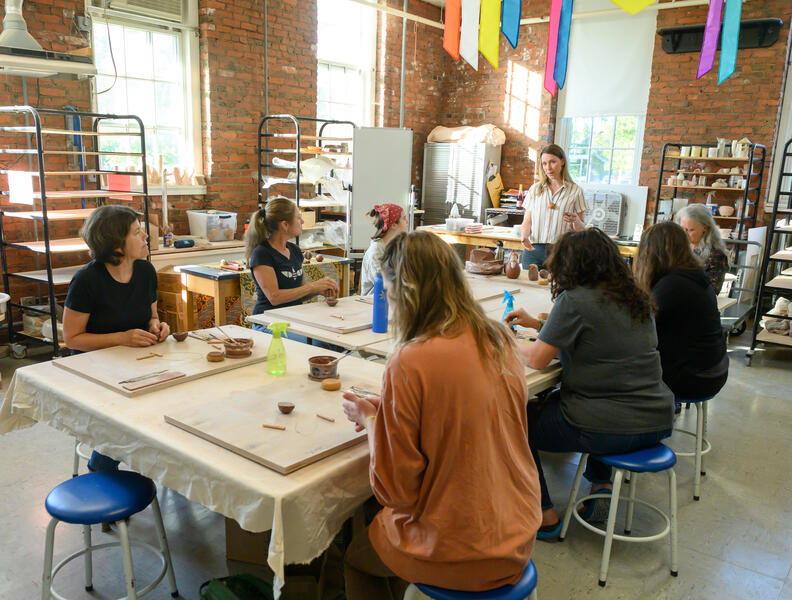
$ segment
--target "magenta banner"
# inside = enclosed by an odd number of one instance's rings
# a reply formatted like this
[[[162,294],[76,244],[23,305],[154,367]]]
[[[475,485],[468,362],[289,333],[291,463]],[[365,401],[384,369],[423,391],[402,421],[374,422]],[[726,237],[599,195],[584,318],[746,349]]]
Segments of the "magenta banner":
[[[719,39],[724,0],[710,0],[709,9],[705,30],[699,64],[698,68],[697,79],[699,79],[709,72],[713,67]]]

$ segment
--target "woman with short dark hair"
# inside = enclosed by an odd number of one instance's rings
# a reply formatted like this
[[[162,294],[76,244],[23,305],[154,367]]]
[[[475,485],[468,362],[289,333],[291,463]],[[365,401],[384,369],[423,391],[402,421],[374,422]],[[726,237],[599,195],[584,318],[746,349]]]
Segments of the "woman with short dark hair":
[[[560,393],[552,393],[543,403],[529,404],[529,442],[538,468],[542,494],[543,521],[537,536],[540,540],[552,538],[560,534],[561,522],[553,507],[541,466],[539,451],[589,453],[593,455],[629,452],[654,445],[672,433],[673,395],[663,382],[650,296],[639,287],[613,241],[597,228],[582,231],[565,233],[555,246],[548,262],[554,306],[545,322],[533,318],[521,309],[506,315],[507,325],[517,324],[538,329],[538,341],[520,347],[526,364],[535,369],[543,369],[558,355],[563,366]],[[592,485],[592,493],[610,490],[611,468],[590,456],[585,475]],[[583,512],[586,518],[605,515],[604,503],[589,503]]]
[[[165,340],[170,332],[168,325],[159,320],[157,309],[157,273],[148,260],[147,234],[134,210],[123,206],[102,206],[91,213],[82,230],[81,234],[89,248],[93,260],[77,271],[70,284],[66,300],[63,321],[65,344],[71,350],[83,352],[119,345],[141,347],[149,346]]]

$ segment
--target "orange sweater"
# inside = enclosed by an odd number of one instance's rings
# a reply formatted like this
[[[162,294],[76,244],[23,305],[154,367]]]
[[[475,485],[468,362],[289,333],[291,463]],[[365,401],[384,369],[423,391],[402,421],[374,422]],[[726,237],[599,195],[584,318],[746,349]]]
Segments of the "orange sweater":
[[[382,402],[369,434],[373,436],[370,476],[374,494],[384,507],[369,528],[370,540],[383,562],[402,579],[459,590],[481,591],[516,582],[531,556],[537,530],[541,523],[540,494],[537,472],[527,441],[526,393],[524,369],[516,355],[511,358],[507,374],[485,369],[470,329],[459,336],[409,343],[389,359],[383,379]]]

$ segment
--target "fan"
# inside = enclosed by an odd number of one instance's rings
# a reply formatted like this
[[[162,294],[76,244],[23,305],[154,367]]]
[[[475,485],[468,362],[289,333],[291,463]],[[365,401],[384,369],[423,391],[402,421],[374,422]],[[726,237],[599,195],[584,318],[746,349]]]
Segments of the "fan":
[[[619,236],[624,214],[624,201],[623,197],[620,193],[612,192],[591,192],[586,194],[586,200],[589,208],[584,214],[584,220],[587,225],[597,227],[610,236]]]

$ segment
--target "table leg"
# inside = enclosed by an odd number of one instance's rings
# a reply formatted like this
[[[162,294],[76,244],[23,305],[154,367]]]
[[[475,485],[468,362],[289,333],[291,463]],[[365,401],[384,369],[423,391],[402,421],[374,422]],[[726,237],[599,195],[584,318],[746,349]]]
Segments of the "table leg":
[[[225,295],[221,290],[221,286],[219,285],[219,281],[215,281],[214,303],[215,325],[226,325],[226,299]]]
[[[191,331],[195,329],[196,311],[195,293],[188,290],[186,290],[186,327],[187,331]]]

